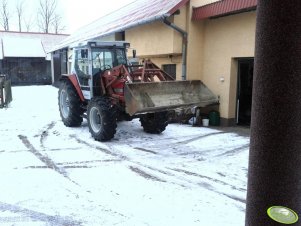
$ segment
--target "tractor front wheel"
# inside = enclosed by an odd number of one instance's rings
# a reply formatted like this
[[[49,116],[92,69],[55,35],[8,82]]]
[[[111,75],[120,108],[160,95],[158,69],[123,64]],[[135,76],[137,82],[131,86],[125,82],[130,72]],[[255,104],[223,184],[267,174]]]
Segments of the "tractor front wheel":
[[[107,141],[113,138],[116,132],[117,123],[116,119],[117,115],[116,112],[116,108],[111,104],[111,100],[109,98],[103,97],[99,97],[91,100],[90,101],[88,105],[87,114],[87,118],[88,122],[89,130],[94,139],[100,141]]]
[[[58,102],[60,114],[62,120],[65,125],[69,127],[75,127],[80,126],[83,120],[82,115],[84,110],[82,109],[81,105],[81,101],[73,85],[69,81],[65,80],[66,81],[61,82],[58,93]]]
[[[168,124],[168,116],[167,112],[159,112],[157,113],[150,113],[143,115],[140,119],[141,125],[146,133],[159,134],[165,130]]]

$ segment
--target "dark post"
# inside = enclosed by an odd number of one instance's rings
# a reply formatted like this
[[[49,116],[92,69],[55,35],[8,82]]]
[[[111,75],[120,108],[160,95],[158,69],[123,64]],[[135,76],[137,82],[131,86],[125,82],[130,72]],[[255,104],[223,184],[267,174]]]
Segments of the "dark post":
[[[267,214],[267,209],[272,206],[285,206],[291,208],[301,216],[301,0],[258,0],[257,13],[257,22],[255,56],[255,64],[253,90],[253,96],[249,166],[246,220],[246,226],[258,226],[283,225],[272,220]],[[301,225],[301,219],[294,225]]]
[[[3,99],[4,95],[4,80],[5,82],[4,77],[1,77],[0,75],[0,108],[3,108],[4,106],[4,97]]]

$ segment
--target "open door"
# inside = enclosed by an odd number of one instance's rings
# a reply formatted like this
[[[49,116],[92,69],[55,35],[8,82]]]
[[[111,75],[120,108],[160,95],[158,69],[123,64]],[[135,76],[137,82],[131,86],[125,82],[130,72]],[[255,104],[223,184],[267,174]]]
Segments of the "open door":
[[[252,94],[253,75],[254,59],[239,59],[238,62],[238,83],[237,88],[238,86],[237,95],[237,112],[236,121],[238,125],[250,125],[251,120],[251,116]]]

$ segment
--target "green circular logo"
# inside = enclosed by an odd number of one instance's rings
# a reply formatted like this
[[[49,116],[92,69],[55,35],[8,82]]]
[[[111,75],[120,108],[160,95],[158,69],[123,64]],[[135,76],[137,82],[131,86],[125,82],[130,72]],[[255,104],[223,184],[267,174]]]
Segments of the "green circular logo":
[[[268,216],[275,221],[279,223],[286,224],[293,224],[297,222],[298,221],[298,217],[297,213],[290,209],[286,207],[280,206],[271,206],[267,211]]]

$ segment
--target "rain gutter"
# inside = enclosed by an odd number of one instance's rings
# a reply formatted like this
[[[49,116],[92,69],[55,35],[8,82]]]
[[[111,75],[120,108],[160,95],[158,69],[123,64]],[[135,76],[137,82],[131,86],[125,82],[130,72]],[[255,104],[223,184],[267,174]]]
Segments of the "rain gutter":
[[[165,14],[162,18],[162,22],[173,29],[180,33],[182,36],[182,80],[186,80],[187,78],[187,43],[188,33],[173,23],[168,20],[167,17],[171,16],[167,14]]]

